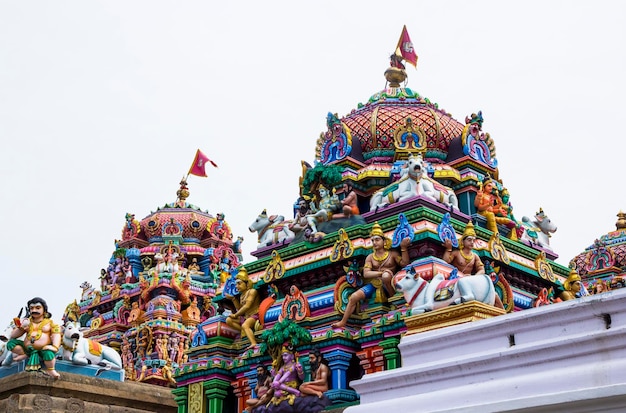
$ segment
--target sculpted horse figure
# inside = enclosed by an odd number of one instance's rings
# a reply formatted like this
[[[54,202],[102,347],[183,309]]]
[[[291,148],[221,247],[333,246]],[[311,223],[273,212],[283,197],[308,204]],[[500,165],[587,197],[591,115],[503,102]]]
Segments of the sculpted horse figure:
[[[258,239],[259,247],[271,245],[273,244],[284,243],[293,239],[295,235],[289,228],[289,221],[284,221],[284,216],[280,215],[276,215],[268,216],[265,209],[249,227],[249,232],[258,232]]]
[[[96,376],[104,371],[112,369],[115,370],[122,370],[123,366],[120,354],[114,349],[90,339],[84,338],[77,322],[67,322],[64,327],[62,342],[63,354],[63,359],[70,361],[74,364],[85,366],[89,364],[97,365],[103,367],[96,374]]]
[[[370,201],[370,209],[372,210],[421,195],[451,207],[458,208],[458,200],[453,190],[444,186],[427,176],[426,164],[421,155],[416,156],[410,155],[402,171],[400,180],[374,193]]]
[[[557,227],[544,212],[541,207],[532,219],[525,216],[522,219],[522,224],[525,230],[522,235],[521,239],[537,245],[543,248],[551,250],[549,242],[552,233],[556,232]]]
[[[443,274],[436,274],[430,282],[423,279],[412,267],[406,271],[404,276],[396,280],[396,289],[402,292],[407,303],[412,309],[413,314],[427,312],[455,304],[459,304],[475,300],[491,305],[496,304],[496,292],[492,281],[489,275],[483,274],[462,277],[451,280],[446,280]]]

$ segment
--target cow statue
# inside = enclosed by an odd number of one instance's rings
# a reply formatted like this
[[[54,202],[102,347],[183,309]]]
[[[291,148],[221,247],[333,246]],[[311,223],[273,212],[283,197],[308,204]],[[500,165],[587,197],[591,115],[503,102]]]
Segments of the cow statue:
[[[284,216],[276,215],[268,216],[265,209],[249,227],[249,232],[258,232],[258,239],[259,247],[269,246],[268,245],[284,243],[292,240],[295,235],[289,228],[289,221],[284,221]]]
[[[370,201],[370,210],[375,210],[390,204],[402,201],[418,196],[423,196],[433,200],[444,204],[449,207],[458,209],[458,200],[453,190],[444,186],[427,176],[426,164],[421,155],[416,156],[410,155],[401,173],[401,178],[397,181],[386,187],[381,189],[374,193]]]
[[[103,367],[95,374],[97,376],[104,371],[112,369],[115,370],[123,370],[122,360],[120,354],[114,349],[90,339],[84,338],[77,322],[67,322],[64,326],[62,343],[63,353],[63,359],[70,361],[74,364],[84,366],[91,364]]]
[[[537,245],[545,249],[551,250],[549,242],[552,233],[556,232],[557,227],[540,207],[540,211],[536,213],[533,219],[524,216],[522,219],[522,224],[525,230],[521,238],[531,244]]]
[[[489,275],[483,274],[461,277],[450,280],[446,280],[443,274],[436,274],[430,282],[425,280],[411,267],[405,272],[404,276],[398,276],[395,282],[396,290],[401,291],[413,314],[423,313],[452,305],[476,300],[493,306],[496,302],[496,292],[492,281]]]

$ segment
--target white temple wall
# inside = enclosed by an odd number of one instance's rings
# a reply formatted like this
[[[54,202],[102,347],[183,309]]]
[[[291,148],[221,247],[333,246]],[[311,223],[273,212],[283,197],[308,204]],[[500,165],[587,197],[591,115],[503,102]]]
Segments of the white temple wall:
[[[606,293],[470,323],[402,337],[399,347],[402,357],[402,368],[371,374],[349,384],[360,394],[361,404],[347,409],[346,413],[381,412],[393,408],[394,412],[584,412],[626,412],[626,288]]]

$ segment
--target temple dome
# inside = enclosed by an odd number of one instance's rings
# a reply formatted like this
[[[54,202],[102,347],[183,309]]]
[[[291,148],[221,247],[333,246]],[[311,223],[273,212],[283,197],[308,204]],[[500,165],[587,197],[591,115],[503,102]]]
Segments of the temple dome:
[[[388,87],[370,97],[365,104],[360,103],[358,107],[340,120],[347,128],[344,134],[349,134],[351,138],[351,157],[367,164],[375,162],[385,162],[396,160],[396,151],[424,151],[430,160],[446,161],[450,142],[454,139],[460,137],[465,126],[428,99],[406,87]],[[329,121],[329,130],[321,138],[318,144],[319,159],[324,163],[335,160],[327,156],[324,151],[333,137],[333,130]],[[419,141],[419,145],[411,147],[411,140]]]
[[[394,135],[397,130],[398,125],[405,125],[408,118],[410,118],[414,128],[420,128],[425,134],[427,151],[436,152],[446,154],[451,140],[461,135],[464,125],[453,118],[428,100],[408,88],[388,88],[371,96],[367,103],[352,112],[344,118],[344,122],[353,130],[354,135],[359,137],[364,158],[376,156],[377,151],[388,149],[394,150]]]
[[[222,244],[232,244],[232,231],[223,213],[218,213],[214,216],[185,201],[189,193],[185,181],[177,192],[178,198],[176,202],[166,204],[139,221],[135,219],[133,214],[126,214],[126,223],[122,230],[122,238],[119,243],[119,247],[137,247],[142,248],[154,243],[160,244],[175,240],[174,244],[186,244],[190,242],[207,247],[215,247]]]
[[[570,267],[574,266],[583,279],[587,276],[602,275],[608,272],[616,274],[626,273],[626,214],[621,211],[617,215],[616,230],[603,235],[597,239],[581,253],[574,257],[570,263]]]

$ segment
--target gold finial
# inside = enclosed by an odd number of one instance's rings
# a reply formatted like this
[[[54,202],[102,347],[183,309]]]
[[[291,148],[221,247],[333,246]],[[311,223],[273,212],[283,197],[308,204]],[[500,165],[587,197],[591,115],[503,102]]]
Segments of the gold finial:
[[[180,187],[176,193],[178,202],[184,204],[189,195],[190,194],[187,186],[187,182],[185,178],[186,177],[183,177],[180,182]]]
[[[621,230],[626,229],[626,213],[620,210],[620,211],[617,215],[618,219],[616,223],[616,228],[617,230]]]

